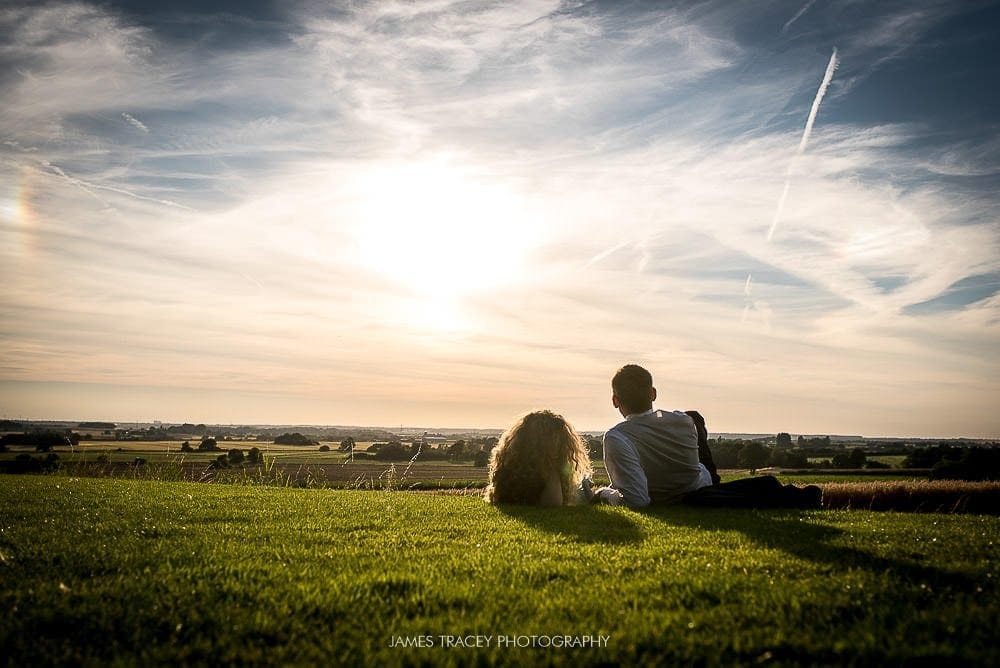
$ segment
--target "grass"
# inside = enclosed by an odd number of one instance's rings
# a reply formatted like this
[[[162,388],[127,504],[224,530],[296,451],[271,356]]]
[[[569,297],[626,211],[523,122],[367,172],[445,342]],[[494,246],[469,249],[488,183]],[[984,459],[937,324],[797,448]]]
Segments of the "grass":
[[[875,461],[896,468],[901,468],[906,457],[906,455],[886,455],[870,454],[866,457],[868,461]]]
[[[942,480],[938,481],[886,481],[836,482],[823,485],[824,505],[829,508],[934,512],[972,512],[1000,514],[1000,482],[974,482]]]
[[[471,496],[375,491],[328,490],[12,475],[0,487],[0,641],[7,665],[228,663],[283,664],[637,664],[876,663],[939,662],[994,666],[1000,658],[994,634],[999,622],[995,545],[1000,519],[992,516],[880,513],[861,511],[740,511],[664,508],[642,513],[607,506],[559,509],[495,508]],[[496,648],[498,636],[608,636],[606,648]],[[493,636],[489,648],[442,647],[441,636]],[[431,638],[434,647],[391,647],[401,639]]]

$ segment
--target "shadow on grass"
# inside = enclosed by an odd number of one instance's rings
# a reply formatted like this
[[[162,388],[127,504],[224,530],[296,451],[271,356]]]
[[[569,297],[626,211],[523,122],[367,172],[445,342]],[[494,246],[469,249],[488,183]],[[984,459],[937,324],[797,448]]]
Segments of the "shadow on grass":
[[[644,540],[644,534],[640,527],[633,519],[605,508],[589,506],[580,506],[560,508],[542,508],[530,506],[508,505],[496,505],[501,513],[512,519],[546,532],[564,535],[576,542],[588,544],[636,544]]]
[[[842,570],[853,567],[861,568],[876,574],[889,574],[907,581],[925,584],[934,589],[946,588],[964,592],[974,591],[982,582],[968,575],[918,563],[927,557],[916,548],[904,559],[879,556],[860,549],[835,544],[834,540],[845,533],[842,529],[814,522],[800,511],[783,510],[755,511],[739,509],[712,509],[662,508],[649,511],[646,515],[669,525],[703,529],[741,532],[758,545],[778,550],[812,562],[826,564],[833,570]]]

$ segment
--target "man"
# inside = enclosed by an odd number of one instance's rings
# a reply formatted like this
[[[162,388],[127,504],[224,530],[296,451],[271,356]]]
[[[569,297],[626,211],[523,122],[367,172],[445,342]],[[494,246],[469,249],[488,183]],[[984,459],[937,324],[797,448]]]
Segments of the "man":
[[[613,504],[624,503],[632,507],[643,507],[653,504],[682,502],[702,506],[821,508],[821,490],[813,485],[802,490],[791,485],[782,486],[772,475],[720,483],[707,444],[707,434],[702,417],[698,413],[656,410],[652,405],[657,396],[651,374],[640,366],[627,363],[612,378],[612,403],[626,420],[609,429],[604,438],[604,459],[612,485],[596,491],[595,499]]]

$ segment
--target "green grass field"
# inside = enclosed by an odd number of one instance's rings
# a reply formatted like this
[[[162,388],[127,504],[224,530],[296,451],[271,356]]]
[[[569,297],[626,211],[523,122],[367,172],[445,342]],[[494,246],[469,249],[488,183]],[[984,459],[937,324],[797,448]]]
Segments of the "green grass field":
[[[103,455],[113,462],[131,461],[136,457],[141,457],[152,463],[171,461],[182,455],[186,460],[208,462],[232,448],[240,449],[245,453],[255,447],[270,457],[275,457],[287,463],[304,464],[319,462],[339,462],[346,458],[345,454],[337,452],[338,443],[325,442],[332,450],[325,452],[319,451],[319,446],[295,446],[279,445],[266,441],[218,441],[219,451],[181,453],[182,441],[82,441],[75,448],[59,447],[56,451],[63,460],[92,461]],[[34,448],[23,446],[13,446],[10,452],[2,453],[1,457],[9,459],[22,452],[34,453]],[[360,453],[373,442],[359,442],[357,448]],[[199,443],[196,438],[188,442],[196,449]]]
[[[608,506],[556,509],[495,508],[472,496],[407,492],[302,489],[10,474],[0,484],[0,642],[7,665],[231,663],[276,664],[592,664],[611,661],[632,664],[898,664],[917,660],[995,666],[1000,659],[995,633],[1000,623],[995,552],[1000,520],[997,516],[881,513],[858,511],[737,511],[667,508],[642,513]],[[539,646],[575,644],[600,636],[608,638],[604,647]]]

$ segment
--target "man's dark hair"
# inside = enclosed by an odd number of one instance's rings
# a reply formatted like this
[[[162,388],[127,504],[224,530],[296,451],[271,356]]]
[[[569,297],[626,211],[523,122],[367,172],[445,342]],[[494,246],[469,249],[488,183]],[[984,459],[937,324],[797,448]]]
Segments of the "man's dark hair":
[[[618,370],[612,380],[612,388],[619,401],[629,414],[648,410],[652,405],[651,394],[653,386],[651,374],[641,366],[634,364],[627,364]]]

